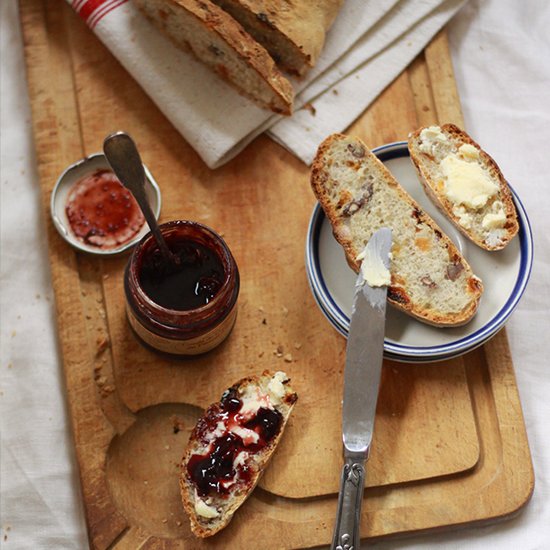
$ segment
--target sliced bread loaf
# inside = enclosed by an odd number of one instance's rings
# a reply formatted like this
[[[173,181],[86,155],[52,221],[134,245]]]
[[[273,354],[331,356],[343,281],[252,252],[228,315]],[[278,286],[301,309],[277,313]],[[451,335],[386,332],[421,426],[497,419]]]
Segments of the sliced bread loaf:
[[[213,70],[242,94],[256,102],[260,106],[280,114],[290,115],[292,111],[294,91],[291,84],[281,73],[266,50],[259,44],[227,13],[209,0],[133,0],[150,21],[156,26],[179,47],[191,52],[201,61]]]
[[[192,533],[202,538],[213,535],[226,526],[257,484],[282,435],[289,416],[297,399],[297,394],[291,389],[287,375],[280,371],[273,374],[267,371],[260,376],[247,377],[237,382],[223,393],[220,401],[211,405],[197,423],[192,433],[181,465],[180,486],[184,508],[190,519]]]
[[[399,184],[380,160],[357,138],[336,134],[330,136],[320,145],[312,166],[311,181],[313,190],[331,224],[336,240],[343,246],[348,263],[358,273],[360,266],[357,258],[374,232],[382,227],[391,227],[392,234],[391,284],[388,289],[388,302],[408,314],[424,322],[439,326],[457,326],[468,322],[476,312],[483,289],[481,281],[472,272],[471,268],[451,241]]]
[[[504,248],[517,233],[519,228],[515,208],[508,185],[495,161],[465,132],[452,124],[421,128],[410,135],[408,141],[411,158],[428,195],[463,234],[479,246],[487,250],[498,250]]]
[[[213,0],[217,4],[233,16],[258,42],[264,46],[282,69],[301,76],[310,68],[315,65],[325,41],[326,34],[333,22],[342,4],[343,0]]]

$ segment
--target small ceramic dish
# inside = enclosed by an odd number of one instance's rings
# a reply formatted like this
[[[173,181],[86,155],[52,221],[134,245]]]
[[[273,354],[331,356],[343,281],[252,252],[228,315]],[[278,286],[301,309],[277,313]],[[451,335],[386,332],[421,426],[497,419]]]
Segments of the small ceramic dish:
[[[126,242],[113,248],[105,249],[86,243],[75,235],[70,226],[66,211],[67,200],[71,189],[78,181],[98,170],[106,169],[111,170],[109,163],[103,153],[95,153],[69,166],[61,175],[55,185],[51,196],[50,207],[52,219],[57,230],[66,241],[78,250],[97,255],[108,256],[119,254],[135,245],[150,230],[145,222],[139,232]],[[159,218],[161,207],[161,195],[159,187],[148,169],[144,166],[146,178],[145,186],[147,196],[155,217]]]
[[[526,287],[530,275],[533,258],[533,239],[527,215],[516,193],[512,190],[513,199],[517,210],[520,227],[519,235],[503,250],[495,252],[485,251],[469,241],[450,223],[425,194],[410,160],[406,142],[396,142],[372,150],[386,165],[399,182],[454,242],[484,284],[484,290],[477,313],[469,323],[461,327],[439,328],[422,323],[390,307],[387,311],[386,334],[384,349],[386,358],[402,361],[437,361],[458,356],[471,350],[487,341],[503,326],[517,305]],[[331,227],[318,203],[310,219],[306,247],[306,267],[309,283],[316,301],[321,310],[337,331],[347,337],[354,285],[356,275],[347,264],[343,250],[333,237]]]

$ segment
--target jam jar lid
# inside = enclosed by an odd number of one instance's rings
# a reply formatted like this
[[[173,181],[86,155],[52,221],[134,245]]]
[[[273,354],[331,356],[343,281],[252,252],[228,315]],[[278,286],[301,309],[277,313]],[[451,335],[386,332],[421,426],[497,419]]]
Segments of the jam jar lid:
[[[67,205],[70,192],[78,182],[98,171],[112,171],[104,153],[96,153],[82,159],[67,167],[58,179],[52,192],[50,203],[50,212],[55,227],[59,233],[70,245],[81,251],[100,256],[109,256],[116,255],[128,250],[146,235],[149,231],[148,225],[144,222],[140,229],[130,238],[121,243],[111,247],[105,248],[88,243],[83,239],[78,237],[72,229],[67,212]],[[147,167],[144,164],[146,194],[156,219],[160,217],[161,203],[161,194],[160,189]]]

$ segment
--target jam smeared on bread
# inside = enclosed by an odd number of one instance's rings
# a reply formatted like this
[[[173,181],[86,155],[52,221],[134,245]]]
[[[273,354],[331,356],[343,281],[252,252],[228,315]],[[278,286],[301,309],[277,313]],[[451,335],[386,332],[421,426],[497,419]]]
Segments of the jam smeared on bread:
[[[264,448],[279,432],[282,422],[282,414],[277,410],[261,406],[252,417],[240,415],[243,405],[236,388],[232,387],[223,394],[218,411],[213,410],[211,415],[201,420],[200,433],[204,442],[208,444],[208,452],[204,454],[195,454],[191,456],[187,465],[187,471],[190,478],[196,486],[198,495],[203,497],[212,492],[220,494],[228,494],[233,483],[250,483],[251,473],[249,467],[237,459],[240,453],[248,454],[257,452]],[[208,441],[211,434],[221,430],[220,423],[226,428],[214,441]]]
[[[257,483],[277,445],[297,397],[290,387],[288,377],[282,372],[270,373],[266,371],[260,376],[246,378],[236,383],[223,393],[220,402],[211,405],[197,423],[191,435],[188,448],[183,459],[180,483],[184,507],[189,516],[193,533],[201,538],[211,536],[228,524],[236,510],[250,494]]]

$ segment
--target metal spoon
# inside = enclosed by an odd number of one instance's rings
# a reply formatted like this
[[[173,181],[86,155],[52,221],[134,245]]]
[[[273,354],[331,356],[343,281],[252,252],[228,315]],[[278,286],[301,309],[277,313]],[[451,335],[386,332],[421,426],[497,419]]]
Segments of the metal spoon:
[[[105,138],[103,146],[104,153],[115,174],[120,181],[134,196],[141,210],[165,261],[171,264],[179,264],[179,258],[170,251],[160,229],[154,214],[149,204],[145,191],[145,173],[141,159],[135,143],[129,135],[123,132],[117,132]]]

